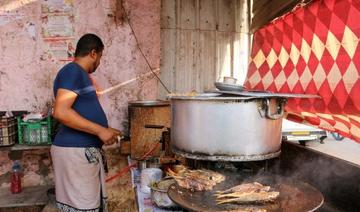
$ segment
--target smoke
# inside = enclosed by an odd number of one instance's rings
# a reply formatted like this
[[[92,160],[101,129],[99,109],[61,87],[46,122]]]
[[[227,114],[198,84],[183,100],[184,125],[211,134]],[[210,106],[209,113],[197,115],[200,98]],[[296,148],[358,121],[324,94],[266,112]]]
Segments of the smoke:
[[[288,154],[295,154],[291,156],[287,155],[281,156],[279,161],[273,166],[270,169],[271,172],[296,180],[306,180],[309,184],[313,183],[322,188],[332,186],[331,184],[336,178],[351,179],[355,179],[352,177],[359,177],[358,173],[354,172],[354,169],[350,168],[352,165],[340,159],[336,159],[326,155],[319,153],[309,152],[299,153],[300,154],[292,153]]]
[[[277,179],[280,182],[285,179],[295,182],[305,182],[317,189],[322,193],[326,201],[346,211],[351,211],[355,208],[360,208],[360,202],[358,201],[360,198],[360,168],[359,166],[337,158],[315,151],[289,144],[287,144],[282,146],[282,152],[279,159],[275,160],[269,169],[269,172],[281,177]]]

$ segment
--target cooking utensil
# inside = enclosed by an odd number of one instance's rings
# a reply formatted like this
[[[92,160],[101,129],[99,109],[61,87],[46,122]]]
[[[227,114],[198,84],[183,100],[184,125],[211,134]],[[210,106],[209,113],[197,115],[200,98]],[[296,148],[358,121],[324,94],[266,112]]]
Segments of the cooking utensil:
[[[236,84],[237,79],[233,77],[223,77],[223,82],[229,84]]]
[[[182,188],[175,184],[169,187],[168,194],[171,200],[172,200],[181,207],[191,211],[216,211],[247,210],[254,210],[254,211],[262,209],[268,211],[287,211],[296,212],[313,211],[319,208],[323,204],[324,198],[320,191],[308,184],[307,183],[293,180],[279,176],[273,175],[267,175],[255,177],[251,177],[238,174],[236,175],[227,175],[227,180],[215,186],[213,191],[194,192]],[[271,203],[245,204],[224,204],[216,205],[216,198],[214,195],[216,191],[224,190],[239,184],[247,182],[258,182],[264,185],[269,185],[273,189],[280,192],[280,195],[278,199]]]
[[[322,98],[318,95],[308,94],[303,94],[283,93],[274,93],[266,91],[260,91],[256,90],[252,91],[244,91],[246,90],[239,91],[221,90],[219,91],[212,91],[212,92],[224,94],[228,94],[236,96],[250,97],[269,98],[281,97],[282,98]]]
[[[171,136],[172,148],[174,152],[188,158],[203,160],[243,161],[256,160],[262,160],[277,157],[280,153],[282,119],[285,101],[285,98],[266,98],[244,97],[199,97],[171,96],[172,108],[172,127]]]
[[[168,195],[167,192],[170,186],[176,182],[174,179],[170,178],[164,178],[159,181],[150,185],[151,191],[151,196],[152,202],[158,206],[158,207],[168,209],[172,208],[176,208],[179,206],[171,200]]]
[[[216,88],[222,91],[240,91],[244,90],[244,87],[240,85],[232,84],[228,83],[216,82],[214,84]]]

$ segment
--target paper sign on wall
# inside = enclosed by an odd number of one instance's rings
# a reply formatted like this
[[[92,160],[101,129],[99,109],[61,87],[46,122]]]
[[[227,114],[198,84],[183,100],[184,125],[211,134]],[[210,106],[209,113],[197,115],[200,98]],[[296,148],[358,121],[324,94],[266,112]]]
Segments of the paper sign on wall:
[[[74,7],[73,0],[43,0],[41,7],[42,11],[42,36],[45,44],[44,53],[41,58],[43,60],[52,60],[69,61],[73,60],[75,48],[74,29]]]

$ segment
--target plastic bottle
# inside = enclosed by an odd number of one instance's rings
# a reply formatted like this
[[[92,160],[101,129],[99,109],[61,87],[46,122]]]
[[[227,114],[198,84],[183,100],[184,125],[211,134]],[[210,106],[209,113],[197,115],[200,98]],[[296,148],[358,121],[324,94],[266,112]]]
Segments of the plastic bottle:
[[[10,189],[11,193],[16,194],[16,193],[20,193],[22,191],[21,180],[21,166],[19,161],[17,159],[13,164],[11,176],[11,185]]]

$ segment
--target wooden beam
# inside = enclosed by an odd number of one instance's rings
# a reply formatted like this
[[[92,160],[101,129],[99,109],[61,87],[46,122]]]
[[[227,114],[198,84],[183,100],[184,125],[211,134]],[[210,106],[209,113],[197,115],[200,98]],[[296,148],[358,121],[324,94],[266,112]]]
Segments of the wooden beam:
[[[254,0],[253,11],[253,17],[251,23],[251,33],[255,32],[258,29],[270,22],[276,18],[281,16],[290,11],[299,3],[302,1],[300,0],[279,0],[275,1],[269,0]]]

